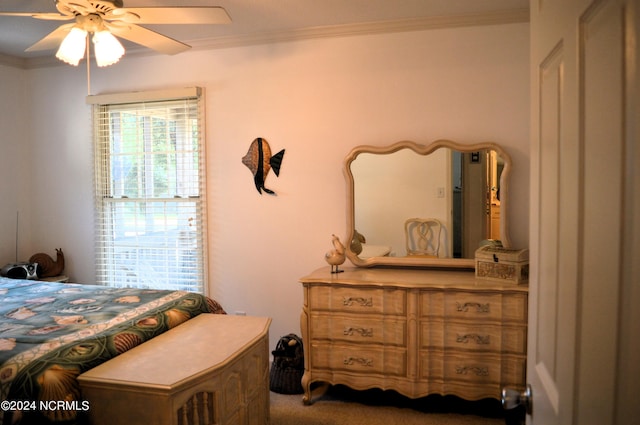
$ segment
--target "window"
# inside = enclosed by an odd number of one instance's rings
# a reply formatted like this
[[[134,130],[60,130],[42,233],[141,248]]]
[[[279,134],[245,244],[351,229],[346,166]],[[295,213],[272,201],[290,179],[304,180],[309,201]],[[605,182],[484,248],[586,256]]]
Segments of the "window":
[[[110,286],[184,290],[203,293],[206,289],[205,261],[206,257],[205,188],[202,113],[203,100],[199,89],[185,89],[173,93],[155,92],[146,94],[89,96],[88,101],[93,104],[95,173],[96,237],[96,263],[97,283]]]

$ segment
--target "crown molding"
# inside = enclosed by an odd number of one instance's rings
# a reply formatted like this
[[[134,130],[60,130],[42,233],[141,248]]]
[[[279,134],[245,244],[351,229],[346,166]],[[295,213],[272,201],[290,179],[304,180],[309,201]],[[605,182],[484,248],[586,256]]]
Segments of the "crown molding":
[[[429,17],[351,24],[315,27],[291,30],[220,37],[186,41],[195,50],[207,50],[296,41],[321,38],[340,37],[429,30],[462,27],[494,25],[529,22],[529,8],[524,8],[484,13]],[[67,66],[52,56],[46,56],[26,59],[0,55],[0,63],[26,69],[60,66]],[[131,56],[146,56],[159,54],[143,48],[128,48],[126,55]]]
[[[8,55],[0,54],[0,65],[4,65],[16,68],[26,69],[27,67],[27,59],[22,58]]]
[[[529,8],[486,13],[430,17],[341,25],[314,27],[294,30],[265,33],[248,34],[237,36],[221,37],[197,40],[189,42],[194,49],[210,49],[235,47],[303,40],[309,39],[381,34],[387,33],[417,31],[474,26],[497,25],[529,22]]]

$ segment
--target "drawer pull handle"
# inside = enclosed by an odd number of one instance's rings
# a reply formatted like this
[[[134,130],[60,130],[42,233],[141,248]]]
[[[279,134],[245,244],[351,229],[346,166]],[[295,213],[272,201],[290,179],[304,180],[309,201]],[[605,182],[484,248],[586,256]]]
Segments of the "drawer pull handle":
[[[363,365],[361,366],[371,367],[373,366],[373,362],[371,359],[361,358],[350,357],[344,359],[344,365],[350,366],[356,364]]]
[[[372,298],[355,297],[344,297],[343,300],[343,305],[346,306],[351,306],[355,303],[363,307],[372,307],[373,303]]]
[[[362,328],[358,328],[350,327],[344,329],[343,334],[346,336],[353,336],[355,332],[356,333],[360,334],[360,336],[365,337],[373,337],[373,328],[367,328],[369,329]]]
[[[469,366],[457,366],[456,369],[456,373],[460,375],[466,375],[470,373],[472,373],[476,375],[477,376],[488,376],[489,372],[487,367]]]
[[[461,343],[467,343],[471,340],[475,340],[476,344],[481,345],[486,345],[490,344],[490,335],[484,335],[486,336],[475,334],[469,334],[461,335],[457,334],[456,342]]]
[[[462,304],[456,301],[457,311],[462,312],[467,312],[471,307],[475,307],[477,313],[489,313],[490,311],[490,305],[489,303],[483,304],[475,302],[469,302]]]

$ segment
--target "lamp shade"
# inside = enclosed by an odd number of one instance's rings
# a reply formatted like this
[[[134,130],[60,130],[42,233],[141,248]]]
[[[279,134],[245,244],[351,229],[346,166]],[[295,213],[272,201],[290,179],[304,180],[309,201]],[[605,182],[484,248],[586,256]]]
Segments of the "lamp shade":
[[[62,42],[56,54],[56,57],[66,63],[77,66],[79,62],[84,56],[85,52],[87,32],[77,27],[73,27]]]
[[[124,55],[125,49],[115,36],[106,30],[94,32],[93,41],[95,48],[95,55],[97,64],[99,67],[103,67],[111,65],[119,61],[120,58]]]

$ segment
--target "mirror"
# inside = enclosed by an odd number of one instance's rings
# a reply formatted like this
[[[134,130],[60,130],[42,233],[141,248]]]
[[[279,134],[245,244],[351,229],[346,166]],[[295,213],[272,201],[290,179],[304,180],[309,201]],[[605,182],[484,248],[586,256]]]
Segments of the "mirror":
[[[383,265],[396,266],[475,268],[475,250],[483,244],[500,242],[504,247],[510,247],[506,209],[508,202],[508,178],[511,166],[510,156],[495,143],[463,145],[447,140],[439,140],[427,146],[405,141],[385,147],[359,146],[352,150],[345,160],[344,171],[348,186],[347,221],[347,256],[354,265],[363,267]],[[406,221],[413,218],[435,219],[439,227],[433,227],[433,223],[415,223]],[[412,252],[414,248],[421,246],[429,251]]]

